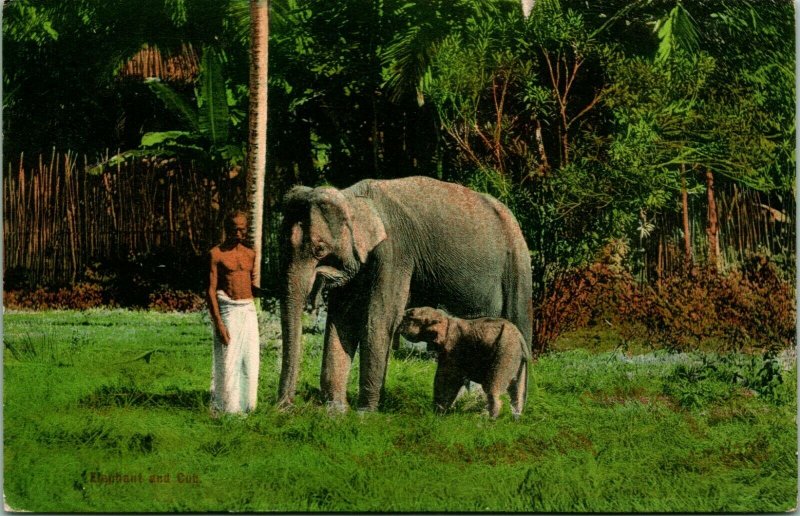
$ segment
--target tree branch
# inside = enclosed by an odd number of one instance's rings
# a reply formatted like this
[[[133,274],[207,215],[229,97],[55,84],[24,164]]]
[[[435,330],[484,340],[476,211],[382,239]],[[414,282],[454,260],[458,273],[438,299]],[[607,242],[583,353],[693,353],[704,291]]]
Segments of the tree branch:
[[[603,93],[602,91],[596,94],[591,102],[586,106],[577,114],[569,121],[567,127],[569,127],[576,121],[584,115],[589,111],[595,107],[602,97]]]

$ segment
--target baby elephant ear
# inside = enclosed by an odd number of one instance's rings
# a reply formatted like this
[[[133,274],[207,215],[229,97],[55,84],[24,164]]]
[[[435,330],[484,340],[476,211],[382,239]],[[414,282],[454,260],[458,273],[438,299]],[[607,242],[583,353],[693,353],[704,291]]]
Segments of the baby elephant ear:
[[[366,262],[368,254],[379,244],[387,238],[387,236],[383,222],[374,205],[370,200],[362,197],[355,197],[351,204],[352,208],[352,226],[353,246],[359,260],[362,264]]]
[[[448,350],[452,348],[452,343],[448,341],[447,337],[448,335],[448,329],[449,323],[445,318],[440,320],[429,320],[426,330],[434,336],[431,342],[441,349]]]

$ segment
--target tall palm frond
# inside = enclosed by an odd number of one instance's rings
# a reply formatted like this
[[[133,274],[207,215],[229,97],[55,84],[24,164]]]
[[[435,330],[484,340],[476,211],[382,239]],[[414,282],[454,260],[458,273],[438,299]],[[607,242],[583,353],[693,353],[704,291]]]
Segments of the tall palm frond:
[[[205,47],[201,63],[196,105],[168,85],[153,77],[146,82],[151,91],[163,102],[165,107],[184,125],[180,130],[149,132],[143,135],[139,149],[124,152],[112,158],[107,164],[112,165],[131,157],[154,154],[173,155],[183,153],[210,156],[214,159],[214,154],[227,158],[233,156],[234,146],[228,141],[231,123],[228,105],[228,96],[222,70],[222,63],[218,53],[209,47]]]
[[[430,80],[430,68],[434,54],[435,45],[447,35],[436,31],[433,27],[429,26],[411,26],[394,40],[383,53],[383,61],[389,65],[389,73],[384,85],[390,92],[390,98],[395,102],[404,94],[415,91],[418,105],[422,106],[424,102],[424,97],[422,93]]]
[[[198,121],[200,130],[209,140],[214,145],[222,144],[228,140],[230,117],[227,101],[227,94],[219,55],[211,47],[205,47],[203,54],[200,78],[201,82],[200,86],[201,90]]]
[[[393,15],[398,18],[408,18],[407,29],[400,31],[381,53],[381,61],[384,68],[384,86],[389,92],[390,97],[394,102],[413,92],[420,106],[424,104],[423,92],[430,78],[430,71],[437,46],[450,35],[459,32],[468,24],[484,18],[496,15],[503,6],[518,5],[517,2],[493,2],[489,0],[463,0],[449,1],[411,0],[398,6]]]
[[[225,22],[235,36],[238,41],[245,44],[249,41],[250,35],[250,8],[248,0],[231,0],[228,5],[227,12],[227,18]]]
[[[178,27],[180,27],[186,24],[188,19],[186,0],[165,0],[165,8],[173,23]]]
[[[164,103],[165,107],[187,126],[188,129],[195,132],[199,131],[199,126],[198,113],[196,107],[192,106],[187,99],[172,88],[154,77],[145,81],[151,91]]]
[[[654,29],[660,41],[656,57],[657,61],[666,61],[677,51],[683,51],[690,55],[695,54],[699,46],[699,34],[695,20],[679,1],[666,17],[656,22]]]

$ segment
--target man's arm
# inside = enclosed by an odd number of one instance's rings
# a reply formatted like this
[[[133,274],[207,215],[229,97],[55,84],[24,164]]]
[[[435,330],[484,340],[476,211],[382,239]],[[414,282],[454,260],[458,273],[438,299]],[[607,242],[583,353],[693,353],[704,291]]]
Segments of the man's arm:
[[[207,293],[207,300],[211,317],[215,330],[220,337],[224,345],[228,345],[230,341],[230,337],[228,333],[227,329],[222,320],[216,293],[218,285],[218,268],[219,262],[217,254],[213,248],[210,254],[210,262],[209,285]]]

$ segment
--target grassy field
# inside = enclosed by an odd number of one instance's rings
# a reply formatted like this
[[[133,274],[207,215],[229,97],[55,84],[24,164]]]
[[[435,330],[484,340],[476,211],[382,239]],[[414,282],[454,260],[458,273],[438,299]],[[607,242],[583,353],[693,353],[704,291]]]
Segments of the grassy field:
[[[797,506],[796,364],[767,357],[738,355],[645,353],[575,349],[553,352],[541,358],[532,369],[528,404],[520,422],[513,421],[506,405],[500,419],[492,422],[482,412],[482,401],[473,393],[460,399],[456,413],[437,417],[430,410],[435,363],[409,350],[398,350],[392,357],[383,407],[379,413],[328,416],[318,397],[321,336],[308,336],[297,407],[286,413],[274,409],[279,368],[279,330],[274,315],[265,314],[261,325],[264,341],[258,410],[248,417],[209,418],[210,334],[207,319],[202,315],[109,311],[6,313],[4,319],[4,492],[10,508],[44,512],[99,511],[428,511],[783,512]],[[353,377],[349,394],[358,391]],[[586,338],[606,342],[609,336]]]

